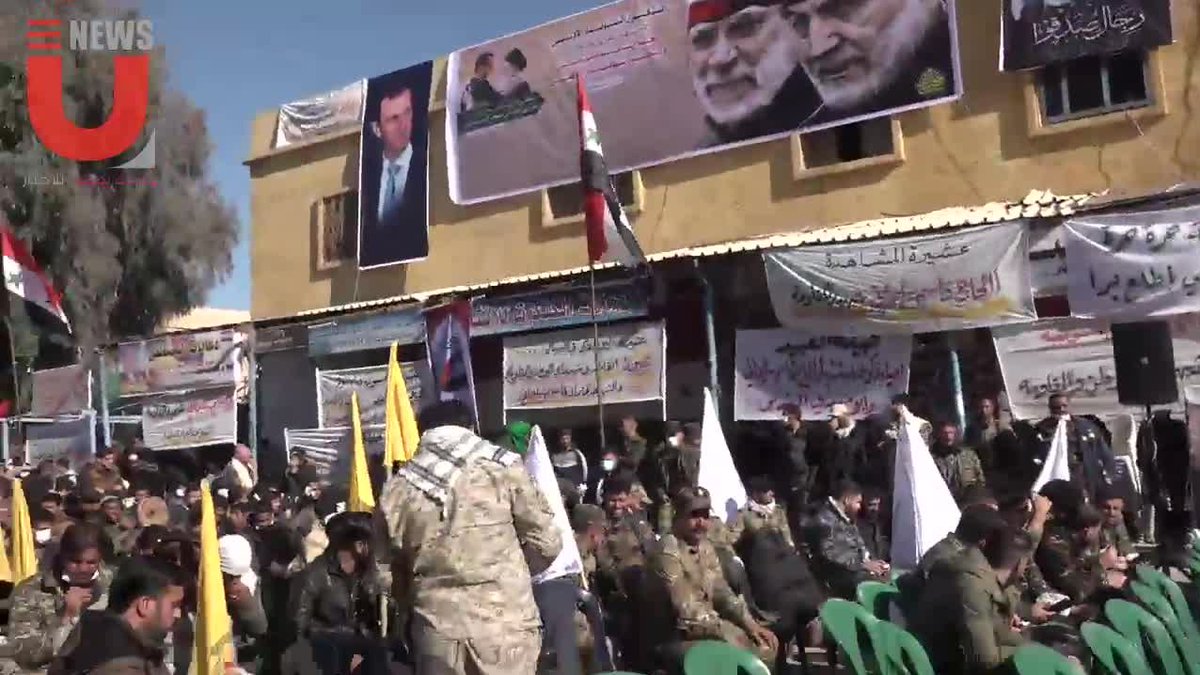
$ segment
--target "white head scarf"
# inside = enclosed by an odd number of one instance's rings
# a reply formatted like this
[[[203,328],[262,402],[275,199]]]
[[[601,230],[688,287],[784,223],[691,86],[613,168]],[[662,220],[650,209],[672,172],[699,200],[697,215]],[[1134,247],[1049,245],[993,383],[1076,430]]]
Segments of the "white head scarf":
[[[245,537],[235,534],[221,536],[218,541],[218,547],[222,572],[236,577],[251,593],[255,593],[258,579],[252,568],[252,559],[253,555],[250,543]]]

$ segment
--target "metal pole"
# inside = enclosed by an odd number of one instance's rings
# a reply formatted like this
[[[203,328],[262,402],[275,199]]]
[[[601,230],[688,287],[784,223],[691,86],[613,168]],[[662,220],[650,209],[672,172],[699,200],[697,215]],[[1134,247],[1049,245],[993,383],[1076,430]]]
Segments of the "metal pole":
[[[2,422],[2,429],[0,429],[0,449],[3,453],[3,459],[7,461],[12,459],[12,455],[10,447],[10,429],[8,420],[4,419]]]
[[[601,375],[600,339],[596,310],[597,303],[594,262],[589,261],[589,279],[591,296],[590,305],[591,320],[593,328],[593,347],[596,393],[598,412],[601,454],[607,449]]]
[[[710,283],[700,266],[698,259],[693,260],[696,272],[702,284],[705,319],[706,346],[708,351],[709,381],[709,387],[713,394],[714,402],[720,401],[720,394],[718,374],[718,358],[716,349],[715,326],[715,297]]]
[[[108,395],[108,372],[105,351],[97,349],[99,369],[100,411],[103,436],[104,446],[109,448],[112,444],[112,428],[110,420],[110,413]]]
[[[950,365],[952,390],[957,420],[960,431],[966,433],[966,416],[960,364],[958,353],[953,342],[953,336],[947,336]]]
[[[15,341],[12,324],[10,319],[7,316],[4,320],[10,352],[10,365],[12,369],[12,375],[14,395],[14,402],[12,412],[16,413],[20,410],[21,400],[21,395],[19,379],[17,368],[17,357],[15,349]]]
[[[258,452],[258,407],[257,390],[258,368],[255,350],[251,346],[248,361],[248,443],[255,461],[260,467]],[[285,452],[285,464],[287,456]]]

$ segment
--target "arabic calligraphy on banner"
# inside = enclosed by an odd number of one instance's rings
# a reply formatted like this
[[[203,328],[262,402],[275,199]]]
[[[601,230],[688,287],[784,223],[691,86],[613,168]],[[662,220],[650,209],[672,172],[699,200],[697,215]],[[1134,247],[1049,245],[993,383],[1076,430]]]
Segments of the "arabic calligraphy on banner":
[[[352,428],[347,427],[323,429],[285,429],[285,442],[289,453],[295,449],[304,450],[307,458],[315,467],[319,476],[337,483],[348,479],[350,466],[352,447]],[[385,427],[381,425],[369,425],[363,427],[364,449],[368,455],[380,455],[384,454]]]
[[[143,341],[121,343],[117,347],[121,396],[141,395],[153,393],[226,386],[235,384],[238,373],[239,351],[243,336],[231,329],[193,334],[171,334]]]
[[[237,411],[233,389],[229,388],[207,389],[180,395],[168,395],[144,401],[142,407],[142,422],[143,436],[146,446],[153,450],[172,450],[218,444],[231,444],[236,442],[237,428]]]
[[[857,417],[862,418],[886,410],[892,397],[907,390],[913,338],[909,335],[833,336],[818,335],[790,329],[738,330],[736,340],[734,409],[737,420],[778,420],[785,411],[797,408],[804,419],[827,419],[832,406],[839,403],[848,405]]]
[[[1106,320],[1065,318],[1042,320],[1026,324],[996,327],[992,332],[1013,416],[1019,419],[1037,419],[1048,415],[1048,397],[1061,390],[1071,395],[1071,412],[1104,417],[1138,410],[1119,404],[1110,325]],[[1170,319],[1176,374],[1182,392],[1188,385],[1200,385],[1200,314],[1176,315]]]
[[[495,298],[479,298],[472,302],[473,309],[471,332],[472,336],[504,334],[591,324],[591,296],[589,288],[573,288]],[[636,283],[619,282],[611,284],[603,284],[596,287],[596,318],[600,323],[642,317],[648,315],[648,298],[643,288]]]
[[[388,348],[396,340],[402,345],[420,343],[425,340],[425,321],[419,308],[409,307],[394,311],[362,317],[343,316],[326,323],[310,325],[308,331],[308,344],[310,356],[318,356]]]
[[[954,0],[928,2],[878,19],[878,34],[889,38],[860,46],[874,55],[869,66],[833,72],[795,26],[835,19],[830,8],[797,7],[800,3],[705,0],[620,0],[592,10],[453,53],[448,62],[446,142],[451,199],[459,204],[469,204],[579,181],[579,162],[575,75],[584,74],[596,120],[603,132],[605,157],[611,172],[616,173],[737,146],[953,100],[962,91],[955,48]],[[714,66],[733,39],[739,56],[727,64]],[[742,71],[753,73],[754,84],[743,86]]]
[[[318,371],[318,423],[322,429],[352,426],[351,398],[354,391],[359,393],[360,413],[364,425],[385,424],[386,418],[387,365],[371,367],[322,371]],[[429,365],[423,361],[400,363],[410,400],[415,410],[419,410],[432,399],[433,386]]]
[[[39,416],[52,416],[80,412],[91,408],[90,384],[90,374],[82,365],[76,364],[64,367],[37,371],[33,372],[31,414]]]
[[[46,423],[27,423],[23,425],[26,442],[26,457],[29,463],[35,465],[41,461],[67,459],[77,466],[84,464],[92,455],[92,439],[94,431],[94,417],[85,416],[75,420]]]
[[[1036,317],[1030,283],[1026,229],[1018,222],[940,234],[861,243],[798,248],[764,253],[768,290],[778,321],[785,326],[831,334],[916,333],[970,328],[1030,320]]]
[[[1160,211],[1109,215],[1069,220],[1066,224],[1066,250],[1069,273],[1068,296],[1072,314],[1077,316],[1132,320],[1200,310],[1200,205]]]
[[[592,327],[504,338],[504,372],[503,397],[505,409],[551,408],[595,405],[597,401],[596,361]],[[599,352],[601,393],[604,404],[662,399],[665,391],[665,335],[662,322],[607,325],[600,328]]]
[[[1170,0],[1005,0],[1002,21],[1003,44],[1001,54],[1001,69],[1009,71],[1033,68],[1092,55],[1106,55],[1125,51],[1142,50],[1170,44],[1172,40]]]

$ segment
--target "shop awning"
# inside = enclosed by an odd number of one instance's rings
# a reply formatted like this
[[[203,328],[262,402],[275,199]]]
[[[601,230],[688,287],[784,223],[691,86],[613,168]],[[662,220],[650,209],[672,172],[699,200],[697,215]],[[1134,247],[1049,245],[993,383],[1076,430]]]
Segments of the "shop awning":
[[[978,206],[952,207],[917,215],[889,217],[797,232],[783,233],[649,254],[646,259],[651,263],[677,259],[700,258],[762,250],[868,239],[1011,221],[1027,218],[1052,218],[1072,215],[1087,202],[1098,197],[1099,193],[1060,196],[1048,191],[1034,190],[1018,202],[994,202]],[[434,297],[471,294],[498,288],[523,284],[561,280],[588,273],[587,266],[511,277],[495,281],[362,301],[298,312],[295,317],[315,317],[394,305],[407,302],[423,302]],[[614,264],[598,265],[596,269],[613,268]],[[287,317],[273,317],[259,321],[279,320]]]

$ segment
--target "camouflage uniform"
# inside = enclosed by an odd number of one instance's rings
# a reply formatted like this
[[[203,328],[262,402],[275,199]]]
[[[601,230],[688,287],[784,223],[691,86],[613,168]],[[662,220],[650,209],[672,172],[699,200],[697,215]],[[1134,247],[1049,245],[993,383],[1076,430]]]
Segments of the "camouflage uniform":
[[[402,473],[391,478],[382,491],[380,503],[394,557],[391,567],[397,603],[412,610],[416,673],[477,673],[481,675],[535,672],[540,645],[540,620],[532,592],[531,575],[546,570],[563,548],[550,506],[518,458],[506,463],[499,448],[486,444],[494,452],[465,459],[443,506]],[[484,442],[462,428],[438,427],[424,434],[414,464],[430,443],[443,444],[440,449]]]
[[[1119,555],[1123,557],[1127,556],[1134,552],[1134,548],[1132,540],[1124,523],[1122,522],[1113,527],[1105,526],[1102,531],[1102,540],[1101,549],[1114,547]]]
[[[954,497],[958,499],[966,488],[972,485],[985,483],[983,467],[978,454],[972,449],[960,447],[948,448],[935,444],[932,449],[935,464]]]
[[[698,486],[700,447],[685,442],[678,447],[665,446],[664,453],[659,459],[660,470],[665,488],[664,492],[668,499],[673,498],[681,489]],[[668,502],[663,504],[658,515],[659,532],[670,532],[673,516],[673,506]]]
[[[753,536],[762,530],[775,530],[781,533],[788,545],[794,548],[794,542],[792,538],[787,513],[782,504],[776,503],[772,511],[766,512],[764,508],[749,503],[740,510],[733,522],[728,528],[731,542],[736,547],[744,540]]]
[[[752,640],[747,632],[757,624],[747,605],[731,590],[724,577],[716,551],[710,542],[702,538],[694,547],[669,534],[661,538],[661,549],[654,558],[654,568],[658,579],[668,592],[674,615],[675,639],[687,643],[704,640],[720,640],[754,653],[766,663],[774,663],[775,655]]]
[[[635,659],[640,659],[650,647],[642,637],[644,632],[641,628],[647,615],[641,612],[642,602],[650,591],[646,572],[647,562],[657,548],[655,533],[642,512],[610,518],[607,534],[596,553],[596,583],[593,589],[599,596],[608,614],[613,617],[612,636],[626,653]]]
[[[1081,602],[1087,599],[1103,586],[1104,571],[1098,559],[1097,553],[1076,545],[1072,530],[1064,526],[1051,523],[1046,529],[1035,555],[1035,560],[1047,583],[1052,589],[1066,595],[1076,602]]]
[[[32,670],[43,669],[49,664],[79,620],[79,615],[69,620],[63,617],[66,596],[60,584],[49,572],[44,572],[17,584],[10,598],[11,605],[8,628],[9,655],[21,668]],[[92,604],[86,609],[103,609],[107,607],[107,589],[111,580],[111,573],[105,568],[101,568],[93,596]]]

